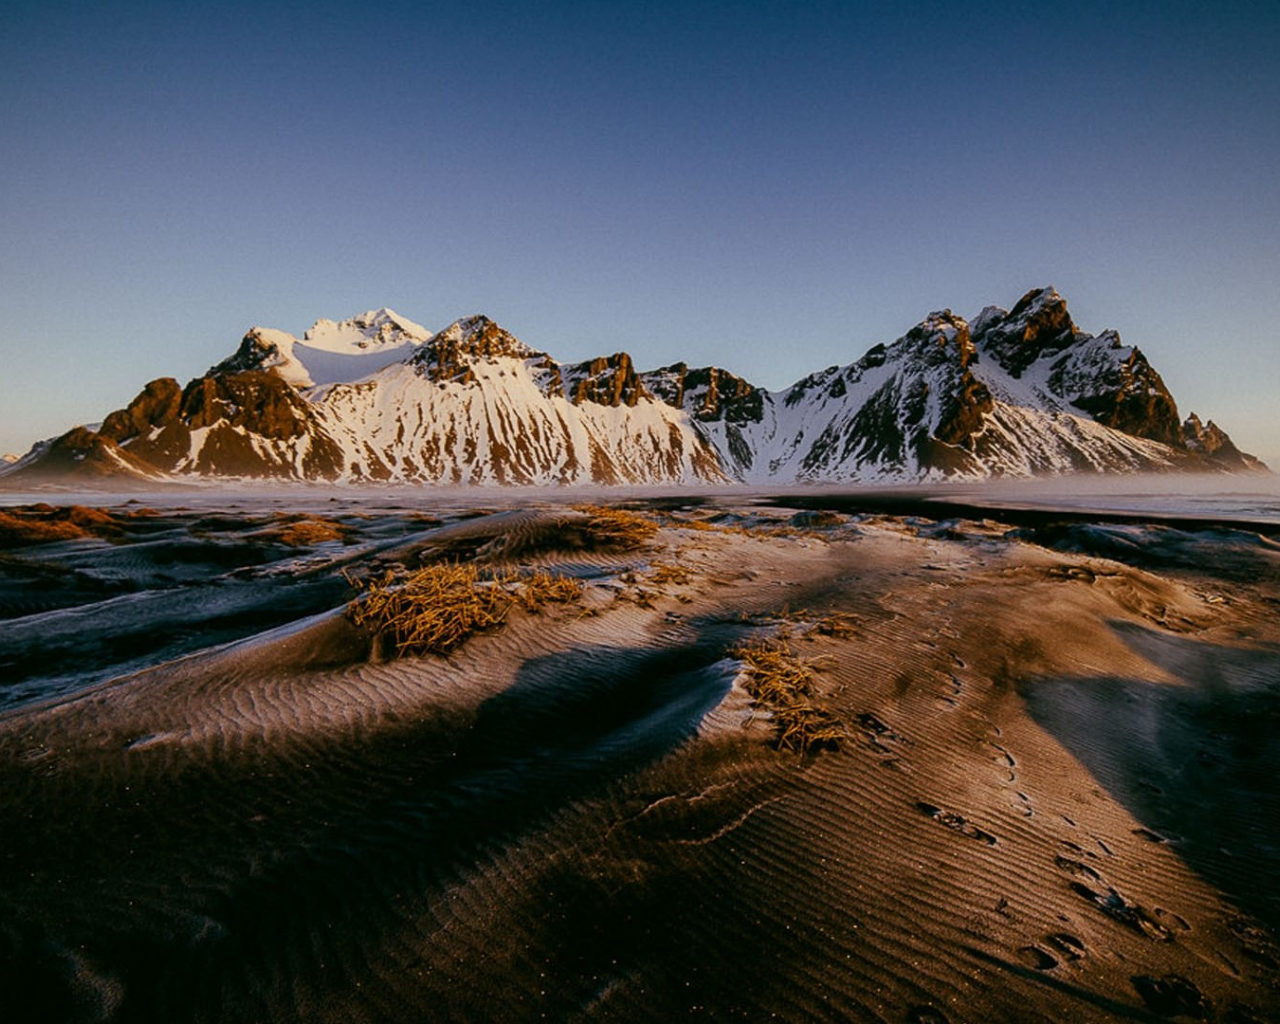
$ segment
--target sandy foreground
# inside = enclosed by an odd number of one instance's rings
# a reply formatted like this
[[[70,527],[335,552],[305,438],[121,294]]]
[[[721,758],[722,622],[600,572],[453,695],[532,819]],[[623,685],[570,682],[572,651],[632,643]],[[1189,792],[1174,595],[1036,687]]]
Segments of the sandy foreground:
[[[762,1019],[911,1021],[1280,1020],[1280,544],[1254,527],[1009,512],[932,517],[920,511],[666,502],[631,506],[661,527],[640,543],[590,546],[573,532],[585,513],[561,506],[422,516],[341,508],[283,541],[288,517],[166,509],[8,551],[0,597],[0,677],[12,706],[0,716],[0,1019],[7,1021],[401,1021]],[[446,654],[405,654],[343,616],[350,576],[457,561],[516,576],[541,570],[584,582],[577,599],[511,614]],[[810,700],[840,723],[841,740],[804,751],[777,747],[777,721],[752,693],[743,648],[769,643],[814,680]]]

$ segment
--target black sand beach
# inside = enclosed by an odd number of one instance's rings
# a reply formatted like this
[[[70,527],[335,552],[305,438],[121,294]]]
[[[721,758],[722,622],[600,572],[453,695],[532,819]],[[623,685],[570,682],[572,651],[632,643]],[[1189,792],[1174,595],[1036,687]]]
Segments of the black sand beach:
[[[785,1019],[894,1021],[1273,1020],[1280,1016],[1280,546],[1270,524],[925,501],[918,495],[658,498],[623,502],[658,530],[605,543],[582,525],[597,512],[485,493],[490,506],[319,499],[304,511],[275,505],[8,509],[0,565],[0,1012],[5,1021],[320,1021]],[[573,600],[510,608],[503,623],[438,654],[408,649],[351,622],[344,607],[383,574],[463,563],[517,592],[538,572],[582,582]],[[839,727],[838,741],[780,745],[783,706],[770,703],[751,657],[764,650],[807,681],[803,704]]]

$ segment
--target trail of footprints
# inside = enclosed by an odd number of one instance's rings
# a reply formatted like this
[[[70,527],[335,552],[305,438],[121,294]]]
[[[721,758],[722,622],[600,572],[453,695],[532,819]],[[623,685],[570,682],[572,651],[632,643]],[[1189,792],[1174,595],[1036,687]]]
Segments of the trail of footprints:
[[[1061,840],[1054,865],[1069,878],[1069,890],[1103,915],[1154,943],[1175,942],[1177,933],[1191,932],[1191,924],[1179,914],[1156,906],[1150,911],[1125,896],[1102,875],[1100,854],[1069,840]],[[1205,1019],[1213,1016],[1214,1007],[1194,982],[1179,973],[1133,975],[1129,982],[1148,1010],[1157,1016]],[[1090,952],[1082,938],[1060,929],[1016,950],[1025,964],[1037,971],[1050,972],[1088,958]],[[868,747],[881,755],[884,766],[902,771],[909,770],[899,752],[901,747],[910,746],[912,741],[870,710],[854,717]],[[1036,816],[1029,795],[1018,787],[1017,758],[1001,743],[1002,729],[985,718],[991,735],[982,741],[995,752],[992,762],[1002,774],[1001,783],[1013,792],[1013,807],[1028,819]],[[915,809],[949,830],[990,847],[998,845],[998,838],[960,813],[920,799]],[[1280,955],[1263,932],[1243,920],[1229,922],[1248,958],[1269,968],[1280,968]],[[948,650],[953,667],[943,674],[946,688],[935,697],[940,711],[956,711],[962,706],[966,685],[961,675],[968,667],[964,660]],[[934,1006],[910,1006],[906,1019],[923,1024],[948,1021]],[[1262,1021],[1249,1007],[1234,1002],[1223,1019],[1239,1024]],[[1136,837],[1154,844],[1168,843],[1168,837],[1141,826],[1132,831]],[[1116,858],[1116,854],[1101,837],[1089,835],[1104,858]],[[1232,975],[1241,976],[1236,964],[1219,951],[1219,956]],[[1064,822],[1075,830],[1082,826],[1064,815]]]

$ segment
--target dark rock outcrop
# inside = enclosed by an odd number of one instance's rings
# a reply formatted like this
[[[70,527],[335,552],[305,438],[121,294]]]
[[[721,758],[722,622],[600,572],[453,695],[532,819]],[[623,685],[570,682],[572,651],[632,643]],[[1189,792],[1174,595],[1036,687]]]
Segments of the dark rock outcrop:
[[[532,358],[542,355],[520,341],[487,317],[481,315],[462,319],[435,335],[414,354],[411,361],[432,382],[453,381],[466,384],[476,380],[471,365],[476,359],[490,359],[499,357]]]
[[[1183,440],[1176,403],[1160,376],[1137,348],[1132,348],[1128,356],[1116,363],[1113,369],[1097,376],[1093,392],[1077,394],[1071,400],[1076,407],[1092,414],[1096,421],[1122,432],[1176,446],[1182,445]]]
[[[1177,447],[1182,445],[1181,427],[1175,401],[1162,380],[1139,349],[1122,346],[1118,333],[1108,330],[1095,337],[1078,330],[1070,315],[1065,300],[1051,287],[1029,291],[1008,313],[993,306],[984,310],[971,326],[976,349],[1018,380],[1034,369],[1052,394],[1114,430]]]
[[[1230,471],[1258,471],[1267,469],[1256,457],[1243,452],[1233,443],[1228,435],[1211,420],[1205,425],[1195,413],[1191,413],[1181,427],[1183,445],[1190,451],[1199,454],[1217,466]]]
[[[279,356],[275,344],[266,338],[260,329],[254,327],[243,337],[239,346],[234,354],[206,371],[206,377],[223,375],[264,369],[269,362]]]
[[[721,420],[734,424],[759,423],[763,415],[764,392],[744,379],[717,367],[689,368],[686,363],[681,362],[641,375],[642,382],[656,397],[670,405],[686,410],[695,421],[706,422]]]
[[[622,406],[634,407],[640,399],[653,397],[644,385],[634,367],[631,357],[626,353],[617,353],[608,357],[600,357],[586,362],[563,367],[562,372],[567,398],[575,404],[590,402],[611,407]]]

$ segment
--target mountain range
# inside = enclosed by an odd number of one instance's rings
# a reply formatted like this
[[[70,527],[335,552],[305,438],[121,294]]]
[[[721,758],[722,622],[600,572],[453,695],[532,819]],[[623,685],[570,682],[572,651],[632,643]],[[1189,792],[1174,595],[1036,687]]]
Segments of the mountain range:
[[[1264,472],[1262,462],[1240,451],[1214,422],[1179,416],[1174,398],[1145,356],[1110,330],[1092,336],[1075,326],[1064,299],[1052,287],[1029,291],[1009,310],[990,305],[969,322],[948,310],[932,313],[895,342],[874,346],[855,362],[818,371],[779,391],[767,391],[722,368],[680,363],[641,373],[626,352],[566,364],[530,347],[483,315],[458,320],[436,334],[384,307],[340,322],[319,319],[301,338],[270,328],[252,327],[233,354],[184,386],[171,377],[153,380],[124,408],[38,445],[0,473],[8,484],[73,477],[87,483],[117,479],[157,482],[202,478],[462,484],[623,484],[887,482],[1145,471]]]

